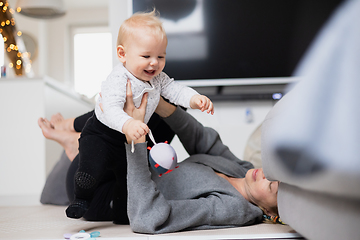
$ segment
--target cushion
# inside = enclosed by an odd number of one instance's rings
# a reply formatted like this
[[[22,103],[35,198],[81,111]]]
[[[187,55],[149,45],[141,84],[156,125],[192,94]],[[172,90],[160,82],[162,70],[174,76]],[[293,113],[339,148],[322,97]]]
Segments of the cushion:
[[[261,151],[261,123],[254,131],[250,136],[248,140],[247,141],[244,152],[243,159],[244,160],[251,162],[254,166],[254,168],[262,168]]]
[[[40,201],[42,204],[69,205],[69,201],[66,190],[66,178],[67,172],[71,162],[66,155],[64,150],[62,155],[48,176],[41,195]]]

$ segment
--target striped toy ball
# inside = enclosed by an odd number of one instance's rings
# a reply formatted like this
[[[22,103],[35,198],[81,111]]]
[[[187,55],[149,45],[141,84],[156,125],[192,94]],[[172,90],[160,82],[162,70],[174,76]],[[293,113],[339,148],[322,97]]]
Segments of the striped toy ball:
[[[149,154],[149,161],[151,166],[155,171],[161,175],[166,174],[170,172],[176,168],[177,164],[177,156],[175,150],[169,144],[165,143],[158,143],[152,147]]]

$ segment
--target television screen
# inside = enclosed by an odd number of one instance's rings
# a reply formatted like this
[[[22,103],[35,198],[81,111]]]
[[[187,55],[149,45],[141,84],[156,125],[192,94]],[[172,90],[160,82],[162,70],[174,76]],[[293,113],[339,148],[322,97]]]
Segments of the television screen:
[[[320,29],[341,1],[335,0],[217,0],[133,0],[133,13],[140,11],[150,11],[155,7],[159,13],[168,37],[167,60],[164,72],[176,80],[202,80],[217,79],[221,81],[228,79],[254,79],[263,78],[271,81],[272,78],[287,77],[291,76],[298,63],[308,47]]]

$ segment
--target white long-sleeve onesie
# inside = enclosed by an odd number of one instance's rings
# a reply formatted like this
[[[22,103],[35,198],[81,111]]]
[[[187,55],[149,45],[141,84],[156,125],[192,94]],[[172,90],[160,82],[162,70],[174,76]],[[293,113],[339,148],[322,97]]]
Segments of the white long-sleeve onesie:
[[[162,72],[158,75],[148,82],[142,81],[133,76],[121,63],[115,67],[105,81],[101,84],[101,96],[98,100],[95,107],[95,113],[98,120],[108,127],[123,133],[122,129],[125,122],[131,118],[130,116],[123,111],[124,105],[126,101],[126,88],[127,80],[129,79],[131,83],[131,87],[135,106],[140,107],[142,97],[144,93],[148,92],[148,100],[144,122],[147,123],[154,112],[159,102],[161,95],[176,105],[182,106],[186,108],[190,108],[190,100],[192,96],[198,94],[195,90],[180,83],[176,82],[166,74]],[[103,109],[104,111],[101,110],[99,104],[102,103]]]

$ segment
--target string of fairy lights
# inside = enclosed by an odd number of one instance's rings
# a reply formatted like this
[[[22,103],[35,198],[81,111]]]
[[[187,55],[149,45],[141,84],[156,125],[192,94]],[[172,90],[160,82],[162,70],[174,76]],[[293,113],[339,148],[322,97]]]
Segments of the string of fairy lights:
[[[8,56],[10,61],[8,65],[9,69],[14,69],[16,75],[23,75],[24,73],[28,76],[33,74],[32,70],[30,57],[30,53],[26,51],[26,47],[22,38],[22,32],[17,30],[14,16],[15,10],[11,8],[6,0],[2,0],[0,3],[0,34],[2,35],[4,43],[4,49]],[[15,12],[20,12],[22,8],[17,8]]]

